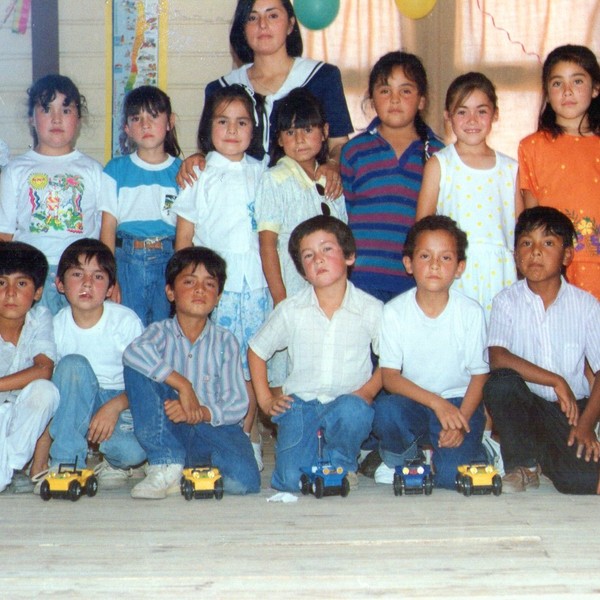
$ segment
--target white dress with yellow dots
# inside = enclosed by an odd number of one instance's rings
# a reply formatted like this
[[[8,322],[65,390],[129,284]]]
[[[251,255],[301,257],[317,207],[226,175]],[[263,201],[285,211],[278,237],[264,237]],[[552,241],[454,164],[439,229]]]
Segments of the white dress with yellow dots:
[[[490,169],[475,169],[468,166],[462,161],[452,143],[434,155],[440,162],[441,173],[437,212],[453,218],[468,235],[467,265],[462,277],[454,283],[453,288],[478,301],[484,308],[488,323],[494,295],[517,280],[513,255],[515,218],[515,191],[517,171],[517,161],[496,151],[496,165]]]

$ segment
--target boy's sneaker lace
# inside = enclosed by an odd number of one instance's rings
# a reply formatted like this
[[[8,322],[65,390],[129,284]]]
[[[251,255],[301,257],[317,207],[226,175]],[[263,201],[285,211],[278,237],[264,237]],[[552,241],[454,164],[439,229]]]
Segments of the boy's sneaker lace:
[[[147,465],[146,470],[146,477],[131,490],[131,495],[133,498],[156,499],[160,499],[164,498],[168,495],[180,493],[180,480],[182,475],[183,465],[179,464],[160,464],[156,465]]]
[[[130,479],[139,479],[144,476],[144,472],[143,468],[133,468],[123,469],[112,466],[105,458],[98,466],[96,469],[100,490],[110,490],[117,489],[124,486]]]

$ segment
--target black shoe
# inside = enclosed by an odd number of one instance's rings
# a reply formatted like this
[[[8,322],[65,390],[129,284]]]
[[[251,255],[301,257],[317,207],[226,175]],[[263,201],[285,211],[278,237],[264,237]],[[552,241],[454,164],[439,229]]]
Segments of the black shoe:
[[[376,470],[382,462],[379,452],[376,450],[374,450],[369,453],[361,463],[358,469],[359,472],[366,477],[373,478]]]

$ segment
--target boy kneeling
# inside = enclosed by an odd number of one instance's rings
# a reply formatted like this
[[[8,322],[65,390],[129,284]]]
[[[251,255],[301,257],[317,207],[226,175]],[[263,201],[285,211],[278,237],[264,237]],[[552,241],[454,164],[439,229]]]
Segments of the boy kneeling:
[[[136,435],[148,455],[147,477],[132,489],[131,495],[135,498],[159,499],[178,492],[183,466],[212,465],[222,472],[225,492],[236,494],[259,492],[260,478],[250,440],[243,431],[242,422],[248,410],[248,397],[245,386],[238,344],[233,334],[213,324],[208,317],[221,298],[226,276],[226,263],[220,256],[208,248],[191,247],[177,251],[166,266],[166,295],[175,308],[174,318],[150,324],[144,333],[130,344],[124,353],[125,383],[133,416]]]
[[[253,385],[261,408],[278,426],[275,467],[271,485],[278,490],[298,491],[300,468],[316,464],[318,440],[317,431],[322,428],[325,434],[324,455],[334,464],[347,470],[351,488],[357,485],[357,458],[361,444],[369,435],[373,417],[372,401],[382,386],[379,369],[372,373],[371,349],[377,353],[382,305],[380,301],[356,288],[348,280],[348,273],[355,261],[355,241],[347,225],[333,217],[316,216],[295,227],[289,241],[289,251],[300,274],[307,279],[311,286],[278,304],[263,326],[250,342],[249,363]],[[283,387],[284,395],[273,397],[268,385],[266,361],[277,351],[287,348],[291,369]]]
[[[600,303],[591,295],[567,283],[561,274],[573,258],[576,233],[570,219],[558,210],[547,207],[535,207],[524,211],[519,217],[515,230],[515,257],[517,268],[525,278],[499,293],[493,302],[488,343],[492,374],[484,389],[484,400],[500,436],[502,455],[507,474],[503,480],[503,492],[521,492],[539,486],[538,464],[560,493],[600,494],[598,461],[600,456],[600,446],[594,430],[600,414]],[[586,359],[594,375],[592,390],[585,374]]]
[[[482,403],[482,388],[487,378],[488,366],[485,361],[485,322],[483,310],[477,302],[451,289],[452,283],[465,271],[467,238],[452,219],[444,216],[429,216],[416,223],[407,235],[403,261],[407,272],[414,276],[417,288],[404,293],[387,303],[384,309],[380,360],[384,388],[392,395],[379,397],[375,405],[374,434],[380,441],[380,455],[384,461],[374,474],[377,483],[393,483],[394,467],[418,456],[420,444],[433,445],[433,460],[436,487],[454,488],[457,466],[483,457],[481,443],[485,419]]]

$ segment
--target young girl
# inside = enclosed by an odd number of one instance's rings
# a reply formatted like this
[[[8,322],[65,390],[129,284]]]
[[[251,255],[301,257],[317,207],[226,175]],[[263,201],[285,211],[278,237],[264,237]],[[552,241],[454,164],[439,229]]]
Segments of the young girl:
[[[170,211],[177,194],[175,178],[181,162],[178,157],[181,152],[177,140],[170,100],[166,93],[153,86],[142,86],[131,91],[125,98],[123,109],[123,129],[133,153],[113,159],[106,165],[103,176],[103,196],[99,206],[102,211],[102,224],[100,238],[115,254],[118,270],[119,283],[112,297],[135,311],[146,326],[151,322],[168,318],[170,311],[170,305],[164,292],[164,274],[166,265],[173,252],[176,216]]]
[[[213,322],[231,331],[238,339],[250,405],[243,428],[249,435],[255,420],[257,406],[247,362],[248,341],[260,328],[271,306],[267,285],[261,267],[254,209],[256,189],[265,168],[263,163],[246,154],[248,150],[260,147],[261,142],[257,126],[258,116],[253,97],[241,84],[220,89],[208,99],[201,117],[198,133],[198,147],[206,156],[206,167],[201,177],[192,185],[182,190],[174,206],[177,219],[176,250],[194,245],[208,247],[220,254],[227,262],[227,277],[221,299],[210,317]],[[259,468],[262,468],[259,441],[255,440],[253,446]]]
[[[519,186],[523,194],[525,206],[548,205],[563,211],[574,223],[577,234],[575,258],[567,270],[567,277],[571,283],[590,292],[600,299],[600,67],[594,53],[586,47],[566,44],[555,49],[548,55],[543,66],[542,81],[544,97],[538,123],[538,131],[522,140],[519,146]]]
[[[86,237],[98,238],[100,227],[100,214],[98,208],[101,184],[102,167],[99,163],[74,148],[81,124],[82,115],[86,110],[86,101],[70,78],[59,75],[48,75],[35,82],[28,91],[28,115],[34,142],[33,149],[14,159],[3,169],[0,187],[0,240],[17,240],[31,244],[45,254],[50,265],[41,302],[55,314],[67,303],[55,286],[56,269],[63,250],[74,241]]]
[[[399,51],[386,54],[377,61],[370,73],[367,97],[377,115],[365,131],[346,144],[342,152],[341,171],[349,222],[357,243],[357,256],[352,278],[354,284],[385,302],[400,293],[414,286],[414,279],[406,273],[402,261],[403,246],[408,231],[415,222],[417,198],[421,185],[423,166],[430,154],[439,150],[443,145],[423,120],[421,113],[425,106],[428,86],[426,72],[421,62],[415,55]]]
[[[437,153],[426,165],[417,210],[417,219],[436,213],[452,217],[467,234],[469,242],[467,266],[461,277],[455,281],[453,287],[483,305],[488,322],[493,298],[500,290],[517,280],[513,256],[515,219],[521,208],[517,206],[516,187],[517,164],[515,160],[493,150],[487,143],[487,138],[498,115],[497,98],[494,85],[484,74],[471,72],[456,78],[447,90],[444,116],[458,140]]]
[[[321,104],[311,92],[304,88],[297,88],[289,93],[281,102],[277,112],[275,132],[277,143],[272,152],[270,169],[263,175],[257,195],[256,216],[258,226],[262,267],[275,305],[285,298],[303,289],[309,283],[297,272],[288,250],[288,243],[292,230],[301,222],[319,214],[327,214],[347,222],[345,203],[343,195],[331,201],[324,196],[324,179],[315,180],[315,173],[319,165],[327,162],[328,150],[328,127]]]

